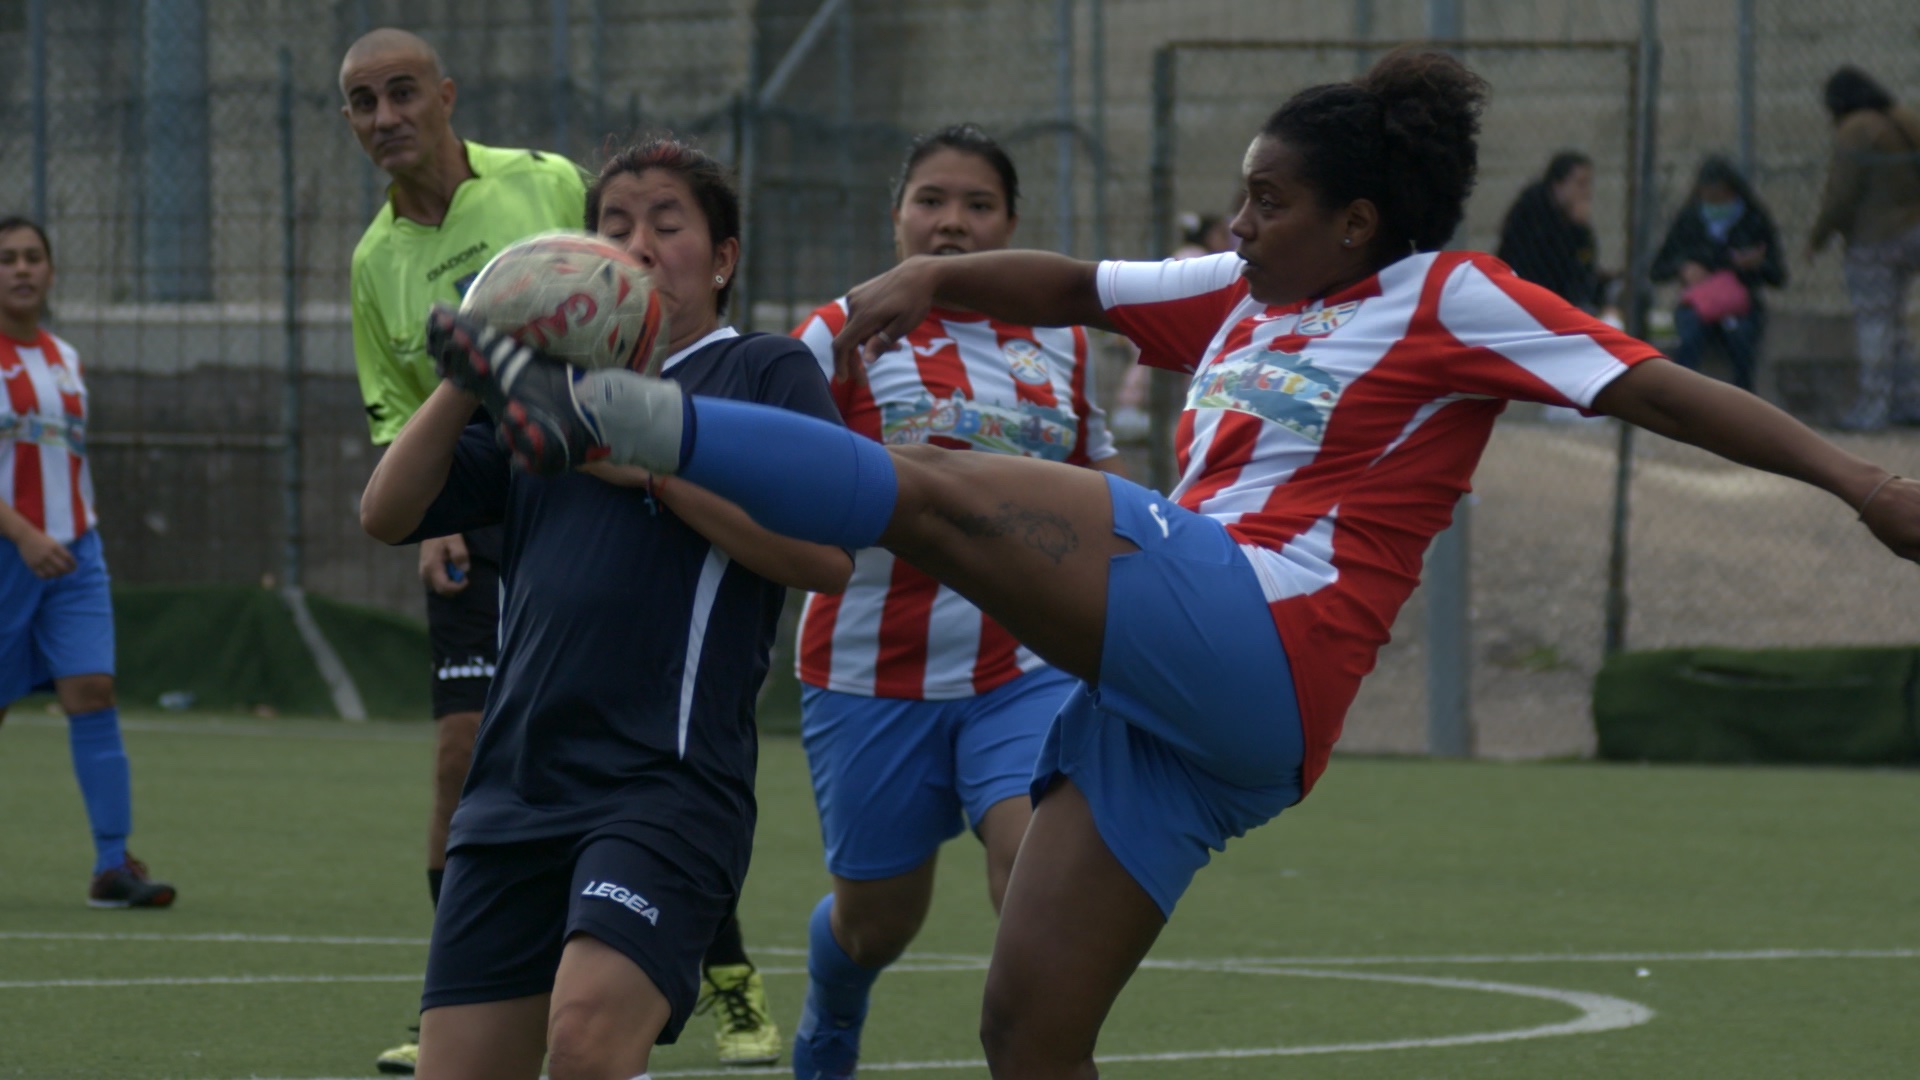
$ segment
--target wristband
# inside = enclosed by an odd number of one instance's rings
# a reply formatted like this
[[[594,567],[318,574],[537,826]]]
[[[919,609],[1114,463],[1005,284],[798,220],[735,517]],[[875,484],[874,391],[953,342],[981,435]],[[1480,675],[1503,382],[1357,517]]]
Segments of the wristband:
[[[1858,510],[1859,520],[1864,521],[1865,512],[1877,495],[1890,483],[1902,477],[1890,473],[1871,489],[1860,505]]]

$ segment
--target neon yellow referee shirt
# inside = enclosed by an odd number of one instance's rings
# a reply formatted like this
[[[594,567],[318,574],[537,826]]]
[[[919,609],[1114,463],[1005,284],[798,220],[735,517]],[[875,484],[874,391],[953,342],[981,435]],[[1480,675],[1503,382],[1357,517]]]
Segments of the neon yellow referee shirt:
[[[538,151],[490,148],[468,141],[463,143],[473,176],[457,188],[442,225],[429,226],[396,216],[390,198],[356,246],[351,263],[351,303],[355,360],[374,444],[389,444],[440,382],[425,350],[425,320],[433,301],[457,302],[483,265],[502,248],[533,233],[583,226],[586,181],[579,167],[563,157]]]

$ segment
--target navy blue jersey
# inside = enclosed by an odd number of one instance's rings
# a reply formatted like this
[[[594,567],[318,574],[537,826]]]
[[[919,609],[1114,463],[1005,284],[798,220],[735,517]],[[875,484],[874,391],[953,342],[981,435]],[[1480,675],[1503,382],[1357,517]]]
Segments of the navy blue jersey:
[[[667,854],[713,860],[738,883],[745,875],[755,818],[756,704],[786,589],[738,565],[640,489],[616,486],[583,474],[537,477],[513,470],[489,429],[476,423],[462,435],[447,483],[408,543],[504,521],[500,653],[471,767],[453,822],[449,845],[512,842],[578,833],[615,824]],[[713,340],[666,370],[690,393],[764,403],[838,422],[838,414],[819,366],[804,346],[788,337],[753,334]]]

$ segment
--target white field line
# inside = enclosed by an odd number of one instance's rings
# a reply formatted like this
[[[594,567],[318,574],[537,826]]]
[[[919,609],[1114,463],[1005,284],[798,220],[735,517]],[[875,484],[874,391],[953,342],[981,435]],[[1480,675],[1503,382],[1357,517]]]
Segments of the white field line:
[[[1290,1057],[1476,1045],[1605,1032],[1644,1024],[1654,1018],[1654,1010],[1634,1002],[1605,995],[1517,984],[1398,975],[1334,972],[1268,966],[1238,969],[1245,973],[1287,977],[1326,978],[1398,984],[1499,994],[1557,1002],[1575,1009],[1579,1015],[1568,1021],[1506,1030],[1424,1038],[1287,1046],[1224,1048],[1099,1055],[1100,1063],[1175,1062]],[[862,1073],[984,1069],[987,1062],[977,1059],[936,1060],[861,1063]],[[713,1068],[653,1071],[652,1077],[675,1078],[791,1075],[789,1070],[777,1066],[757,1069]]]
[[[1707,962],[1839,959],[1843,960],[1920,959],[1920,948],[1891,947],[1875,949],[1787,948],[1737,950],[1613,952],[1593,953],[1447,954],[1434,955],[1241,957],[1214,959],[1146,959],[1141,966],[1150,969],[1226,971],[1250,967],[1310,967],[1598,963]],[[57,941],[121,941],[342,946],[427,946],[426,938],[276,935],[232,933],[175,934],[122,932],[0,931],[0,940]],[[988,958],[974,955],[913,952],[903,964],[924,965],[913,970],[961,970],[985,967]],[[806,956],[805,948],[755,945],[751,951],[768,955],[796,957]]]

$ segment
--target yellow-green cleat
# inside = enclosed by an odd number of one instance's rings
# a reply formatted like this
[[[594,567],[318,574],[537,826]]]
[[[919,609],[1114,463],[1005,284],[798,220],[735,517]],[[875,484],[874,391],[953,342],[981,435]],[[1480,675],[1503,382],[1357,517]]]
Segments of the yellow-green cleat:
[[[701,996],[694,1013],[714,1012],[717,1024],[715,1042],[718,1061],[727,1066],[769,1065],[779,1062],[782,1046],[778,1027],[771,1019],[761,974],[750,964],[712,966],[704,971]]]
[[[386,1074],[413,1075],[416,1070],[419,1049],[417,1041],[410,1041],[382,1052],[376,1059],[376,1067],[379,1072]]]

